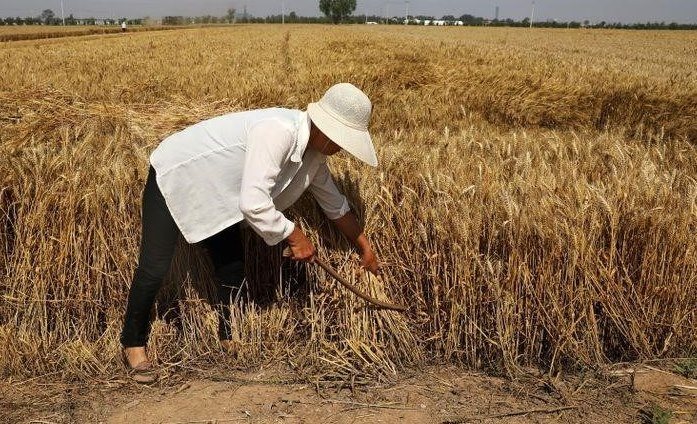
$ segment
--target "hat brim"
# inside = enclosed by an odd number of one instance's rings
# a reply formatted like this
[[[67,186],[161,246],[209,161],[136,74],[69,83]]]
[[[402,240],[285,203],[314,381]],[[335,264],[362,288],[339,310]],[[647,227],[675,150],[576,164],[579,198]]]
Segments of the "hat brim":
[[[342,123],[327,113],[316,103],[310,103],[307,108],[307,113],[311,120],[330,140],[349,153],[370,166],[376,167],[378,163],[371,136],[368,131],[364,131],[352,128]]]

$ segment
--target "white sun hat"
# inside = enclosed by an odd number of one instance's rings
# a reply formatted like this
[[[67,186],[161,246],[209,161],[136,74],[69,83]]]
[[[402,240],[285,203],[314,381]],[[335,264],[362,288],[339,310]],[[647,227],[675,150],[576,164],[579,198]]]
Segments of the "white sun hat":
[[[311,120],[326,136],[343,149],[360,160],[374,167],[377,166],[377,158],[368,129],[372,107],[370,99],[360,89],[349,83],[339,83],[329,88],[319,101],[308,105],[307,112]]]

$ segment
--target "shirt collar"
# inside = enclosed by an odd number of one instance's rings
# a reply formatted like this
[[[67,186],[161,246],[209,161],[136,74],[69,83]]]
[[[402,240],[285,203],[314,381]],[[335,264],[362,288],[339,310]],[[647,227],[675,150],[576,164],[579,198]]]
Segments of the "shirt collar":
[[[310,120],[306,112],[301,112],[296,125],[298,129],[297,134],[295,149],[290,159],[294,162],[298,163],[302,162],[303,155],[306,149],[309,140],[310,132]]]

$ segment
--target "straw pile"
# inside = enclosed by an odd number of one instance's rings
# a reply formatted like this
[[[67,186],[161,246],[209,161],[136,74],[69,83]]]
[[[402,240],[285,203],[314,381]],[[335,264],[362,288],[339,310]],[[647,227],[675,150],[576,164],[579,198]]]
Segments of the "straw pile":
[[[359,273],[356,258],[308,197],[290,211],[310,232],[324,257],[366,292],[412,306],[408,314],[369,310],[315,268],[283,263],[278,249],[267,249],[254,236],[248,235],[248,287],[235,305],[235,353],[221,354],[210,304],[210,265],[197,247],[182,243],[161,295],[150,349],[163,363],[246,366],[280,360],[315,381],[389,379],[403,367],[445,361],[510,373],[527,364],[547,369],[593,367],[609,362],[697,352],[697,150],[697,80],[692,68],[695,34],[563,31],[559,30],[250,26],[136,34],[129,37],[65,39],[59,42],[0,46],[0,345],[7,347],[0,357],[2,375],[61,373],[65,379],[114,374],[118,369],[118,335],[139,244],[140,197],[146,176],[148,155],[165,135],[206,118],[230,111],[269,106],[303,107],[336,81],[350,81],[364,89],[375,103],[373,129],[381,165],[373,171],[342,155],[330,161],[337,181],[352,202],[386,266],[381,281]]]

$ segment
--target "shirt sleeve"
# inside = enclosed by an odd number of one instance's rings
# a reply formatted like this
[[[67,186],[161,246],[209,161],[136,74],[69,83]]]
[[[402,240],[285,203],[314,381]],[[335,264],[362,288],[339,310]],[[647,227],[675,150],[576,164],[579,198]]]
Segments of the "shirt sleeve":
[[[345,196],[340,193],[333,180],[326,162],[320,166],[311,183],[309,189],[313,196],[317,201],[327,217],[330,219],[338,219],[345,215],[350,209],[348,202]]]
[[[245,161],[245,166],[242,178],[239,205],[240,210],[246,221],[255,232],[264,239],[267,245],[274,246],[289,236],[294,231],[294,223],[286,218],[274,205],[271,193],[282,167],[289,159],[293,145],[293,137],[290,131],[279,125],[275,125],[273,121],[263,121],[250,128],[248,135],[248,146]]]

